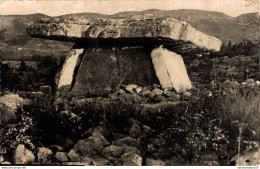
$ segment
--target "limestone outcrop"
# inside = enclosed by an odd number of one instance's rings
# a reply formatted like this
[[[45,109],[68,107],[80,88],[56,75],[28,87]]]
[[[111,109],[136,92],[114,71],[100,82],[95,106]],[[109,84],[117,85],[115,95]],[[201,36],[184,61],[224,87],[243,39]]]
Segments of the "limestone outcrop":
[[[198,31],[187,23],[173,18],[165,17],[159,17],[148,15],[143,16],[134,16],[130,18],[120,18],[116,19],[106,18],[79,18],[75,17],[43,18],[37,23],[28,27],[27,31],[30,36],[65,41],[73,41],[75,43],[63,65],[63,68],[58,72],[56,80],[58,89],[62,89],[64,86],[68,86],[73,93],[94,95],[104,95],[116,90],[122,85],[135,84],[142,87],[157,83],[160,83],[163,89],[174,89],[179,92],[184,92],[192,87],[184,63],[180,54],[195,53],[199,53],[207,51],[219,51],[222,43],[219,39],[210,36]]]

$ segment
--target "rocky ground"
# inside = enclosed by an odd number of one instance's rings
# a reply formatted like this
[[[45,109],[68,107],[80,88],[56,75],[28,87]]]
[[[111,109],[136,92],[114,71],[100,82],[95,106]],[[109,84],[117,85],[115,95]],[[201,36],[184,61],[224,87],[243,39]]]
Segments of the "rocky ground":
[[[11,102],[20,102],[24,105],[16,108],[15,114],[16,118],[11,118],[1,122],[1,164],[52,165],[124,165],[128,166],[133,165],[225,165],[233,165],[238,163],[237,153],[238,143],[237,138],[241,139],[241,150],[240,159],[243,164],[259,165],[258,150],[259,131],[257,119],[258,107],[254,104],[257,95],[260,91],[260,82],[249,79],[242,83],[232,82],[228,80],[221,84],[214,83],[198,87],[193,83],[193,89],[184,93],[168,90],[162,90],[159,85],[143,87],[132,84],[120,87],[117,91],[106,96],[86,98],[82,96],[75,96],[71,93],[63,94],[59,91],[54,97],[49,86],[42,86],[40,92],[19,92],[15,94],[7,94],[3,97],[9,97]],[[233,110],[226,107],[238,107],[238,104],[243,104],[242,107],[254,107],[247,110],[247,114],[242,114],[244,110],[240,108]],[[238,133],[242,125],[242,132],[242,138]],[[229,102],[231,98],[239,101]],[[5,103],[1,101],[1,105],[12,105]],[[229,111],[229,117],[224,113]],[[247,97],[248,102],[242,100]],[[1,106],[1,111],[6,109]],[[235,111],[241,111],[239,115]]]

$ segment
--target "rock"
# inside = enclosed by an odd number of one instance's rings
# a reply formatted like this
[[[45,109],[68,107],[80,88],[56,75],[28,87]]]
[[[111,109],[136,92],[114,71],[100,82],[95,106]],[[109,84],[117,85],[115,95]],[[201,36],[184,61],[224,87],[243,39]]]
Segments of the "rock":
[[[164,162],[160,160],[155,160],[151,158],[147,158],[146,161],[145,165],[148,166],[165,166],[165,162]]]
[[[142,131],[140,125],[136,124],[134,124],[130,127],[130,131],[129,132],[131,137],[134,138],[138,138],[142,133]]]
[[[46,93],[46,94],[51,93],[52,90],[50,85],[43,85],[45,86],[41,86],[40,89],[41,92]]]
[[[135,94],[122,94],[124,95],[120,95],[120,100],[126,103],[139,103],[143,100],[142,99],[139,95]]]
[[[58,88],[59,90],[62,86],[66,86],[70,89],[74,76],[74,72],[75,68],[79,66],[81,60],[80,59],[80,55],[83,53],[84,49],[71,49],[68,56],[67,57],[63,65],[62,69],[59,73],[56,78]]]
[[[143,125],[143,132],[146,134],[152,134],[156,131],[150,127],[146,125]]]
[[[89,39],[102,38],[106,39],[139,38],[150,38],[149,43],[151,38],[161,38],[161,43],[172,42],[179,43],[183,43],[183,41],[189,41],[196,46],[207,49],[219,51],[222,43],[219,39],[205,34],[194,29],[191,25],[187,23],[173,18],[168,17],[144,16],[139,15],[128,18],[122,18],[118,19],[106,18],[91,18],[93,17],[85,18],[70,17],[54,18],[43,18],[37,23],[32,25],[27,28],[27,32],[29,36],[45,37],[46,38],[57,37],[72,41],[76,38],[81,39]],[[186,44],[186,50],[191,48],[192,45]]]
[[[254,85],[255,83],[254,79],[248,79],[244,82],[248,85]]]
[[[138,85],[133,84],[129,84],[125,86],[125,90],[128,92],[130,92],[134,91],[135,88],[136,90],[137,86]]]
[[[111,165],[110,161],[106,159],[101,157],[96,157],[98,158],[94,158],[94,161],[103,166],[106,166]]]
[[[7,106],[4,104],[0,103],[0,124],[5,123],[7,123],[15,119],[15,117],[16,119],[15,114],[12,108],[8,106]]]
[[[61,152],[64,151],[62,147],[58,145],[50,145],[51,150],[55,153],[54,154],[57,152]]]
[[[127,137],[117,140],[115,140],[112,144],[116,146],[125,146],[123,145],[131,146],[135,147],[139,145],[138,141],[137,140],[137,139],[129,137]]]
[[[2,165],[12,165],[12,163],[8,161],[3,161],[5,162],[0,163]]]
[[[95,130],[89,138],[83,140],[83,139],[78,141],[73,148],[74,151],[81,156],[88,156],[90,157],[101,153],[104,147],[105,147],[110,144],[109,143],[105,138],[99,131]]]
[[[156,88],[150,92],[154,93],[152,94],[158,95],[162,95],[163,93],[164,92],[160,89]]]
[[[193,95],[189,92],[184,92],[183,95],[187,97],[189,97]]]
[[[142,157],[137,154],[133,153],[134,154],[129,155],[126,159],[123,165],[124,166],[142,166]]]
[[[254,151],[247,151],[240,155],[239,159],[238,156],[238,155],[235,156],[230,160],[236,163],[234,164],[237,166],[259,166],[260,164],[260,149],[256,150],[258,151],[252,150]]]
[[[80,162],[70,162],[66,163],[63,163],[63,165],[76,166],[89,166],[89,164],[88,163]]]
[[[75,143],[71,140],[67,138],[62,146],[64,151],[66,151],[66,152],[73,148],[74,144]],[[73,112],[72,114],[74,114]]]
[[[102,152],[102,156],[109,160],[110,161],[114,161],[118,158],[122,156],[125,152],[126,146],[120,146],[122,147],[112,145],[111,146],[104,148]]]
[[[62,163],[67,162],[68,162],[68,158],[65,152],[57,152],[55,155],[55,159],[60,162]]]
[[[201,157],[200,165],[209,166],[219,166],[219,162],[218,162],[219,160],[217,155],[212,153],[210,154],[208,154]]]
[[[118,90],[119,94],[121,94],[122,95],[126,93],[124,90],[120,89],[119,88],[119,92]]]
[[[141,93],[142,89],[142,87],[136,87],[138,88],[134,88],[134,92],[138,93],[137,94]]]
[[[17,107],[23,104],[26,104],[27,101],[19,96],[19,95],[14,94],[10,93],[0,97],[0,103],[5,105],[11,108],[13,110],[11,111],[16,111]]]
[[[81,159],[77,153],[76,155],[76,153],[72,148],[67,154],[67,155],[69,159],[69,161],[73,162],[77,162],[81,161]]]
[[[91,158],[89,157],[84,157],[82,160],[83,163],[86,163],[91,166],[100,166],[102,165],[98,163]]]
[[[19,144],[14,151],[14,153],[13,160],[15,165],[22,164],[22,165],[25,164],[25,165],[28,164],[32,164],[34,162],[35,158],[34,154],[32,152],[25,148],[26,147],[22,144]]]
[[[173,89],[173,88],[178,92],[184,92],[192,87],[191,83],[186,70],[183,60],[181,56],[175,53],[161,47],[153,50],[151,54],[153,65],[157,76],[163,89]]]
[[[43,147],[39,148],[38,147],[37,154],[37,162],[41,163],[42,164],[49,164],[50,160],[51,160],[52,156],[53,155],[51,150],[47,148]]]

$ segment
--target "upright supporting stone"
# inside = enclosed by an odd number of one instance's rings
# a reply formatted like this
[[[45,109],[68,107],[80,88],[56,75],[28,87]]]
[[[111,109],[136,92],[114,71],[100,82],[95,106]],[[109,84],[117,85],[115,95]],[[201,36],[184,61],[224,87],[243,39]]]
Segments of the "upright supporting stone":
[[[58,89],[62,88],[60,87],[65,87],[65,86],[70,88],[72,84],[74,77],[75,70],[77,66],[79,66],[81,59],[80,60],[80,55],[83,53],[84,49],[74,49],[72,48],[63,65],[61,72],[59,73],[58,82]]]
[[[156,74],[159,80],[162,87],[162,88],[166,89],[170,89],[174,88],[175,90],[179,92],[183,92],[191,88],[191,83],[187,73],[186,68],[183,61],[182,56],[168,50],[160,47],[153,50],[151,54],[152,60]]]

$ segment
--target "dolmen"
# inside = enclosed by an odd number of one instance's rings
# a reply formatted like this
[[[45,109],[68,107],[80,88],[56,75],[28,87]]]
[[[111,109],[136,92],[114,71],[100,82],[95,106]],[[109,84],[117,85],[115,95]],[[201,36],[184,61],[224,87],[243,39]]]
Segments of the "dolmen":
[[[178,92],[184,92],[191,88],[191,83],[185,67],[182,55],[214,51],[219,51],[222,43],[219,39],[208,35],[197,30],[187,23],[170,17],[159,17],[151,15],[142,15],[125,18],[94,18],[66,17],[44,18],[27,28],[28,35],[32,37],[74,42],[75,44],[69,52],[61,70],[57,72],[57,76],[56,81],[58,90],[66,90],[85,95],[89,94],[94,95],[102,95],[117,90],[120,85],[135,84],[139,86],[146,86],[159,83],[163,89],[174,89]]]

